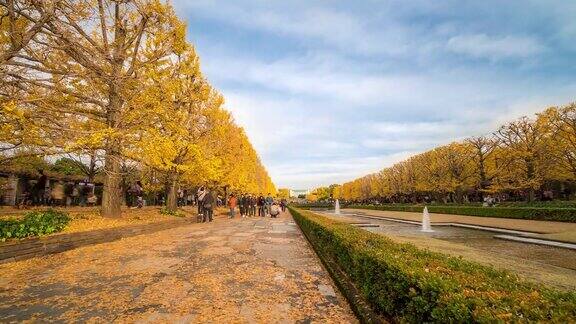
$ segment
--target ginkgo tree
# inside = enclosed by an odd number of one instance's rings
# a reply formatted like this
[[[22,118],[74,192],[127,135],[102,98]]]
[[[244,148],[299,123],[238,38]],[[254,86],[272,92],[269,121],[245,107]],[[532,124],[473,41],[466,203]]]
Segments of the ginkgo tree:
[[[525,117],[506,123],[491,135],[480,136],[438,147],[411,157],[382,170],[378,173],[365,176],[343,184],[341,194],[344,199],[359,201],[374,199],[392,202],[415,202],[429,199],[445,202],[464,202],[471,199],[482,200],[485,194],[498,194],[503,193],[522,197],[528,201],[536,200],[536,194],[556,183],[573,185],[576,178],[576,104],[570,104],[564,107],[552,107],[532,118]]]
[[[137,165],[140,170],[154,170],[154,178],[160,176],[167,187],[170,208],[174,208],[176,189],[180,182],[190,185],[203,183],[232,186],[240,190],[263,191],[275,189],[246,136],[233,121],[223,106],[223,98],[200,73],[199,60],[193,48],[185,39],[185,26],[168,2],[159,0],[82,0],[76,1],[0,0],[0,10],[3,18],[0,27],[1,66],[0,95],[0,147],[7,150],[25,146],[36,150],[43,149],[42,154],[59,154],[72,153],[103,157],[103,178],[102,215],[110,217],[120,216],[125,186],[123,165]],[[232,142],[238,144],[238,150],[231,151]]]

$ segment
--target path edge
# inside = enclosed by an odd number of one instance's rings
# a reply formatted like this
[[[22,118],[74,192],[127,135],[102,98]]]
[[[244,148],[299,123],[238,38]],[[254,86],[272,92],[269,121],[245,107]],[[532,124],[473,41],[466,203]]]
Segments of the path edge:
[[[389,323],[389,321],[376,314],[363,297],[352,281],[335,261],[331,258],[323,254],[316,246],[309,236],[302,229],[297,219],[293,217],[292,213],[289,208],[288,212],[296,224],[297,224],[300,231],[306,239],[307,242],[320,260],[322,264],[327,271],[339,290],[344,296],[358,320],[362,323],[375,323],[373,324]]]
[[[193,220],[187,219],[179,219],[177,220],[172,220],[112,228],[70,233],[62,233],[50,236],[29,238],[0,246],[0,264],[13,262],[60,253],[82,247],[99,244],[113,242],[121,239],[145,234],[149,234],[182,226],[193,224]]]

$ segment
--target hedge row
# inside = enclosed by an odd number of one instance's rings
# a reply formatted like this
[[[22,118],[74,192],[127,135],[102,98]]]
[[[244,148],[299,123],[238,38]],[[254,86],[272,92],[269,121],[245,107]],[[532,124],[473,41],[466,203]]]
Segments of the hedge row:
[[[21,219],[15,220],[17,219],[0,220],[0,241],[4,241],[13,238],[21,238],[51,234],[62,230],[67,226],[70,221],[70,217],[66,213],[49,209],[45,211],[33,211],[28,213]]]
[[[385,237],[303,210],[290,208],[295,220],[319,252],[335,261],[349,276],[376,312],[399,322],[419,323],[424,322],[450,323],[477,322],[491,323],[496,322],[551,322],[566,323],[576,321],[576,293],[558,291],[524,281],[510,273],[464,260],[417,248],[413,245],[396,243]]]
[[[432,213],[449,214],[476,216],[504,218],[524,219],[531,220],[557,221],[564,222],[576,222],[576,208],[550,208],[516,207],[486,207],[464,206],[428,206],[428,210]],[[422,212],[424,206],[390,205],[350,205],[345,208],[395,211],[416,212]]]
[[[334,204],[330,203],[309,203],[307,204],[297,204],[293,205],[294,207],[299,208],[304,208],[308,209],[313,208],[335,208]]]

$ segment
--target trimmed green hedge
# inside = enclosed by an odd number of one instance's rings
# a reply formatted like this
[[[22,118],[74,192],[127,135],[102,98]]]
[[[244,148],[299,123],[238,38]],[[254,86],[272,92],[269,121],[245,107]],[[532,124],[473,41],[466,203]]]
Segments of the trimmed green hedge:
[[[50,209],[45,211],[33,211],[26,214],[23,218],[18,220],[14,219],[4,220],[0,220],[0,241],[4,241],[8,239],[17,238],[23,238],[33,236],[38,236],[50,234],[61,231],[67,226],[70,221],[70,217],[66,213]]]
[[[510,273],[457,258],[417,248],[413,245],[396,243],[385,237],[307,211],[291,208],[292,215],[303,231],[320,253],[333,259],[350,277],[376,312],[400,322],[420,323],[425,322],[448,323],[481,322],[485,323],[502,322],[549,322],[566,323],[576,321],[576,293],[561,292],[524,281]]]
[[[303,208],[307,209],[314,208],[335,208],[334,204],[324,203],[310,203],[308,204],[297,204],[293,205],[294,207],[299,208]]]
[[[524,207],[486,207],[464,206],[427,206],[430,213],[450,214],[476,216],[520,219],[549,221],[572,222],[576,222],[576,208],[546,208]],[[397,211],[414,212],[422,212],[424,206],[392,205],[350,205],[345,208]]]

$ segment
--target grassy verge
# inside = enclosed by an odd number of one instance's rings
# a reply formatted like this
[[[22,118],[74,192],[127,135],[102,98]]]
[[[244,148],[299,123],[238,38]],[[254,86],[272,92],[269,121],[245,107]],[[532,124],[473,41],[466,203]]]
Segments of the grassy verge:
[[[565,293],[523,281],[512,274],[479,264],[417,248],[410,244],[396,243],[382,236],[353,227],[304,210],[291,209],[295,220],[313,243],[314,247],[335,260],[342,269],[352,280],[376,312],[401,322],[520,322],[529,321],[574,322],[576,318],[576,293]]]
[[[534,220],[568,222],[576,222],[576,208],[559,208],[537,207],[492,207],[470,206],[428,206],[429,211],[432,213],[461,215],[487,217],[506,218]],[[424,206],[406,205],[350,205],[345,208],[393,211],[416,212],[422,212]]]

